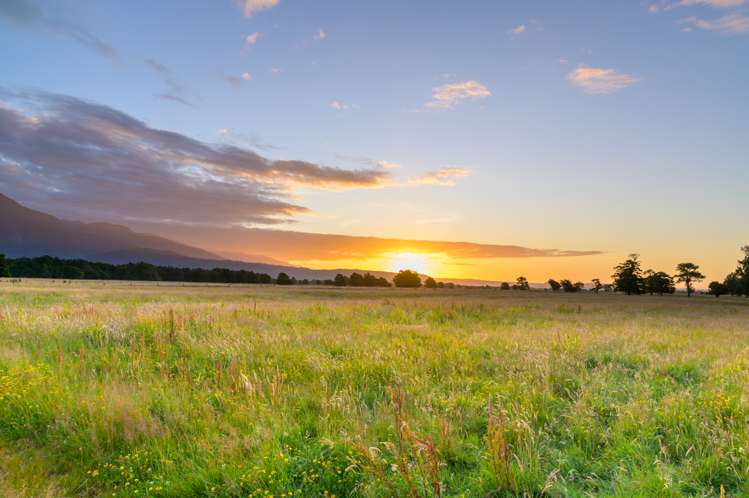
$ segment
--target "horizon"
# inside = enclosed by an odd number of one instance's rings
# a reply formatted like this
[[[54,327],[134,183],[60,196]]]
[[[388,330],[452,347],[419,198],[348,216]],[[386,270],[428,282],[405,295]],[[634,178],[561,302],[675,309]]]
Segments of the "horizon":
[[[510,281],[521,275],[539,284],[547,279],[608,280],[614,266],[632,252],[641,254],[644,267],[671,273],[679,262],[697,263],[709,280],[720,280],[734,269],[746,240],[748,198],[742,194],[749,181],[747,130],[749,65],[749,1],[665,0],[615,3],[577,2],[577,7],[555,3],[380,3],[373,5],[285,0],[120,4],[9,0],[0,5],[0,42],[6,72],[0,80],[0,191],[23,205],[64,219],[115,223],[209,251],[228,259],[264,257],[294,266],[391,271],[408,268],[443,279]]]

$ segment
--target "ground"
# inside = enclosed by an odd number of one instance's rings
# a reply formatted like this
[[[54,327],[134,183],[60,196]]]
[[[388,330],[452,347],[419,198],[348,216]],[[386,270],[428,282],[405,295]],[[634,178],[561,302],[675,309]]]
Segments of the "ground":
[[[365,496],[661,496],[749,496],[749,300],[740,298],[631,296],[463,289],[415,290],[87,282],[9,281],[0,282],[0,492],[8,496]]]

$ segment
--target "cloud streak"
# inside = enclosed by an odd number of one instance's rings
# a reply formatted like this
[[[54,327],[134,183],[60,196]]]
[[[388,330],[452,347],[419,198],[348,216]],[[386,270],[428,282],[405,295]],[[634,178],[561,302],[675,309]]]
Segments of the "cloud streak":
[[[158,233],[171,239],[219,253],[240,253],[251,247],[254,254],[271,255],[275,258],[296,263],[349,260],[364,260],[385,257],[389,254],[404,251],[422,253],[439,253],[452,259],[466,261],[499,258],[558,258],[591,256],[603,254],[596,250],[537,249],[514,245],[484,244],[465,242],[395,239],[373,237],[310,233],[256,228],[250,229],[227,229],[208,227],[193,228],[177,225],[161,226],[138,224],[133,227],[146,232]]]
[[[269,160],[245,148],[228,145],[211,145],[178,133],[153,128],[126,114],[111,108],[60,95],[23,93],[10,95],[0,106],[0,189],[11,196],[53,206],[57,213],[86,218],[150,221],[231,226],[256,223],[267,224],[287,222],[308,209],[288,201],[293,189],[300,187],[345,189],[385,186],[389,175],[381,168],[348,170],[297,160]]]
[[[707,20],[696,17],[691,17],[680,20],[679,23],[688,25],[691,28],[695,28],[703,30],[720,32],[730,34],[745,34],[749,33],[749,16],[738,13],[734,13],[715,19]]]
[[[662,0],[658,2],[650,5],[648,10],[652,13],[657,13],[663,11],[669,11],[683,7],[698,6],[703,6],[721,9],[727,9],[739,7],[745,4],[747,0],[683,0],[672,2]]]
[[[250,17],[257,12],[270,9],[276,6],[280,3],[280,0],[238,0],[237,3],[242,8],[243,12],[246,17]]]
[[[25,0],[1,0],[0,5],[0,17],[4,17],[21,27],[28,29],[44,29],[65,36],[94,51],[104,57],[114,60],[119,58],[117,50],[80,25],[62,20],[49,18],[35,5]]]
[[[469,169],[457,167],[446,167],[428,173],[410,180],[410,184],[425,185],[451,186],[455,185],[456,179],[467,177],[471,173]]]
[[[574,85],[580,88],[587,93],[594,94],[606,94],[616,92],[632,85],[638,82],[639,78],[631,75],[619,72],[613,69],[587,67],[589,66],[581,65],[567,75],[567,79]]]
[[[449,109],[467,101],[486,98],[492,95],[491,91],[483,84],[475,80],[447,84],[433,87],[432,92],[432,99],[424,105],[429,108],[444,109]]]

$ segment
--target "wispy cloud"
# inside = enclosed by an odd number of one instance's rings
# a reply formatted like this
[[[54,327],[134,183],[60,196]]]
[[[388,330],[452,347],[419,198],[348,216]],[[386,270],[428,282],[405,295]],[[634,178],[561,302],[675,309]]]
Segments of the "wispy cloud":
[[[234,86],[239,86],[244,82],[251,81],[252,77],[251,73],[247,72],[242,72],[239,76],[233,75],[221,74],[220,77],[225,81],[230,84]]]
[[[512,34],[521,34],[526,32],[527,28],[525,24],[521,24],[517,26],[510,30]]]
[[[600,255],[601,251],[534,248],[512,245],[486,244],[424,240],[390,239],[383,238],[309,233],[285,230],[251,229],[232,229],[209,227],[194,227],[178,225],[139,225],[140,230],[155,231],[169,238],[217,252],[234,251],[241,252],[250,246],[254,253],[270,255],[286,261],[335,261],[344,258],[365,260],[403,251],[443,254],[453,260],[460,260],[463,265],[473,260],[497,258],[578,257]],[[436,222],[455,222],[449,216],[421,221],[425,223]]]
[[[144,60],[145,65],[162,80],[168,88],[168,92],[157,94],[156,97],[162,100],[178,103],[190,107],[196,107],[193,103],[185,97],[184,86],[181,82],[177,81],[173,75],[171,70],[163,64],[153,58],[149,58]]]
[[[314,39],[317,41],[321,41],[325,39],[327,36],[326,32],[325,32],[321,27],[315,35],[314,34]]]
[[[255,13],[264,10],[270,9],[276,6],[280,3],[280,0],[237,0],[237,4],[242,8],[243,12],[246,17],[251,17]]]
[[[680,20],[679,23],[685,25],[689,28],[696,28],[704,30],[733,34],[744,34],[749,33],[749,16],[738,13],[734,13],[715,19],[708,20],[695,17],[691,17]]]
[[[429,108],[452,108],[459,104],[469,100],[473,100],[485,98],[492,95],[491,91],[483,84],[475,80],[447,84],[433,87],[432,92],[432,99],[424,105]]]
[[[191,224],[214,224],[228,226],[257,223],[269,224],[290,221],[295,215],[309,211],[305,207],[289,201],[295,188],[351,189],[388,186],[388,172],[381,168],[342,169],[300,160],[270,160],[246,148],[230,145],[214,145],[174,132],[156,129],[120,111],[67,96],[35,93],[0,94],[0,189],[16,198],[59,203],[59,212],[84,217],[94,216],[145,221],[170,221]]]
[[[258,41],[263,35],[259,32],[253,32],[248,35],[245,39],[246,46],[247,45],[255,45]]]
[[[640,81],[639,78],[629,74],[621,73],[613,69],[588,67],[584,65],[579,65],[576,69],[568,74],[567,79],[573,84],[588,93],[595,94],[605,94],[614,92],[630,86]]]
[[[461,178],[469,176],[471,172],[469,169],[457,167],[447,167],[432,171],[427,173],[427,174],[414,178],[408,182],[412,184],[423,185],[455,186],[455,180]]]
[[[696,6],[704,6],[721,9],[727,9],[739,7],[745,4],[748,0],[681,0],[677,1],[663,0],[659,0],[659,1],[650,5],[648,9],[650,13],[657,13],[663,11],[669,11],[683,7]]]
[[[166,93],[162,94],[157,94],[156,96],[158,99],[177,103],[181,104],[185,106],[194,108],[195,106],[193,103],[186,99],[177,95]]]
[[[330,107],[334,109],[339,111],[352,109],[356,109],[358,106],[344,102],[340,100],[334,100],[329,103]]]
[[[47,16],[34,4],[26,0],[1,0],[0,5],[0,16],[9,19],[19,26],[28,29],[44,29],[65,36],[94,51],[104,57],[115,60],[119,57],[116,49],[102,40],[85,28],[75,23],[59,19],[54,19]]]

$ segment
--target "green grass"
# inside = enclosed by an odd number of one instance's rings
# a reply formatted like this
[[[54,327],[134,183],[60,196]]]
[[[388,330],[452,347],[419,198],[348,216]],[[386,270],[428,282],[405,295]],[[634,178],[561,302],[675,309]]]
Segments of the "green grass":
[[[0,493],[9,496],[332,496],[580,496],[721,496],[748,496],[749,492],[749,300],[743,299],[671,296],[660,297],[475,290],[340,289],[178,285],[127,283],[0,282]]]

